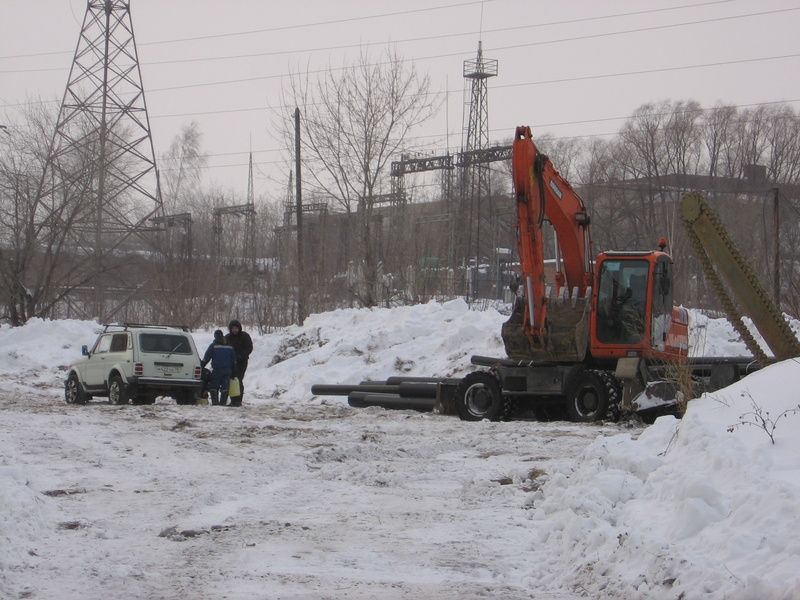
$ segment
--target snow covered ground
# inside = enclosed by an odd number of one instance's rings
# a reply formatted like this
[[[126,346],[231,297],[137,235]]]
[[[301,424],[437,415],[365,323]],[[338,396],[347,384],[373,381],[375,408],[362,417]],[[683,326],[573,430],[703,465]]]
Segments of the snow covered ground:
[[[64,404],[62,386],[65,368],[96,335],[98,324],[79,321],[33,321],[21,328],[0,330],[0,598],[85,599],[451,599],[496,598],[735,599],[800,600],[800,539],[797,535],[800,492],[800,411],[800,374],[798,361],[786,361],[763,370],[722,391],[693,401],[685,419],[661,418],[653,426],[553,422],[465,423],[452,416],[348,407],[343,397],[314,397],[309,391],[313,383],[350,383],[394,375],[459,376],[469,371],[471,354],[503,355],[499,332],[504,317],[494,311],[470,312],[462,301],[392,309],[344,310],[309,317],[304,326],[267,336],[254,335],[256,349],[247,374],[243,409],[178,405],[165,399],[152,406],[113,407],[99,400],[83,407]],[[693,315],[695,353],[708,355],[743,354],[743,346],[724,321]],[[199,348],[211,341],[209,332],[195,333]],[[768,416],[776,426],[754,424]]]

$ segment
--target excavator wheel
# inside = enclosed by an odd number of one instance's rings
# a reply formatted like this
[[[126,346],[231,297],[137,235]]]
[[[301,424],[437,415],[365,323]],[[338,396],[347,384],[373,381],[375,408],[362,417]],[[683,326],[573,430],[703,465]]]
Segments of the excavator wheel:
[[[570,385],[567,395],[567,408],[570,418],[574,422],[592,422],[600,420],[606,417],[610,408],[616,407],[621,397],[620,388],[612,372],[599,370],[583,370],[576,373]]]
[[[478,421],[486,419],[493,421],[497,421],[509,419],[512,407],[503,396],[500,384],[496,377],[488,371],[477,371],[467,375],[458,385],[456,391],[456,407],[457,413],[461,420],[470,421]]]

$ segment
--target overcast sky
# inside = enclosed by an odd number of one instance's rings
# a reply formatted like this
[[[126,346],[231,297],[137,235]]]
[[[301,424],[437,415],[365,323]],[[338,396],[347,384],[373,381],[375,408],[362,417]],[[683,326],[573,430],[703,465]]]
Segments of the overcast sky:
[[[274,127],[281,91],[289,73],[351,63],[365,47],[377,59],[389,43],[420,71],[430,74],[433,90],[447,95],[439,117],[409,141],[411,146],[436,154],[461,145],[464,98],[463,61],[474,58],[481,39],[485,57],[499,60],[499,75],[489,80],[489,138],[507,144],[517,125],[531,125],[535,136],[547,133],[560,137],[610,136],[642,104],[664,100],[696,100],[709,109],[719,101],[743,107],[783,101],[800,108],[800,0],[723,0],[699,2],[684,0],[574,0],[570,1],[510,0],[463,1],[455,0],[298,0],[294,2],[263,0],[131,0],[131,10],[156,151],[163,152],[185,124],[197,121],[209,159],[209,180],[215,180],[243,201],[247,190],[248,150],[254,151],[256,193],[274,198],[284,193],[289,178]],[[86,8],[85,0],[0,0],[0,124],[13,122],[16,107],[30,97],[61,101]]]

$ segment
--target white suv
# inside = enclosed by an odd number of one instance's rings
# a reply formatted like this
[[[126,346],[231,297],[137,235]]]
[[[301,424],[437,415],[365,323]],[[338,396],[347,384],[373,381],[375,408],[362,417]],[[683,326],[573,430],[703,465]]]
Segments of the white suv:
[[[194,341],[187,328],[126,323],[118,325],[106,325],[91,349],[84,345],[82,349],[84,357],[70,366],[65,383],[65,396],[67,403],[84,404],[94,396],[107,397],[112,404],[152,404],[158,396],[168,396],[174,398],[178,404],[195,404],[200,394],[202,369]]]

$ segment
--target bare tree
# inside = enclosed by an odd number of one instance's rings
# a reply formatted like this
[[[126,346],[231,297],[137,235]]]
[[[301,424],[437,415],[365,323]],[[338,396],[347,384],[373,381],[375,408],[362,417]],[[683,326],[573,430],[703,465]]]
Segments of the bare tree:
[[[81,234],[81,224],[86,214],[92,210],[91,179],[96,167],[90,152],[76,152],[52,165],[52,177],[59,181],[58,185],[46,182],[54,193],[43,193],[42,176],[48,156],[49,142],[53,125],[53,116],[44,109],[44,102],[29,102],[21,123],[11,125],[9,134],[0,139],[0,222],[4,226],[0,251],[0,282],[9,320],[17,326],[32,317],[49,317],[56,306],[77,289],[90,283],[98,274],[95,268],[90,268],[76,240]]]
[[[197,123],[193,121],[182,128],[180,132],[174,139],[167,152],[160,157],[160,175],[163,200],[166,213],[177,213],[184,212],[185,207],[192,207],[196,204],[201,193],[200,188],[202,176],[206,168],[207,156],[202,147],[202,134]]]
[[[197,275],[208,271],[208,251],[204,243],[208,236],[202,235],[203,214],[203,192],[201,182],[206,165],[206,156],[202,147],[202,135],[196,122],[192,122],[182,128],[180,132],[173,140],[167,152],[160,156],[160,178],[164,211],[155,221],[162,266],[154,275],[155,285],[148,287],[147,293],[141,293],[146,299],[155,321],[174,323],[196,326],[202,322],[212,302],[206,279]]]
[[[410,131],[434,115],[438,105],[437,97],[430,93],[429,77],[418,74],[413,64],[409,65],[393,50],[387,50],[382,61],[374,62],[365,50],[354,63],[338,68],[331,67],[316,79],[298,73],[292,76],[283,99],[285,120],[282,129],[287,148],[294,148],[294,126],[290,116],[296,106],[301,109],[301,151],[306,185],[312,191],[330,198],[349,215],[357,213],[358,230],[347,235],[344,251],[347,257],[356,258],[364,284],[351,290],[355,298],[367,307],[376,304],[379,266],[375,244],[376,234],[374,218],[380,195],[390,191],[388,167],[393,157],[398,155]],[[357,240],[357,252],[350,252],[350,239]]]
[[[706,174],[710,177],[717,177],[728,173],[728,164],[730,155],[727,148],[731,147],[734,124],[737,118],[737,109],[733,107],[718,103],[713,109],[706,112],[702,122],[702,138],[705,146],[706,164]]]

